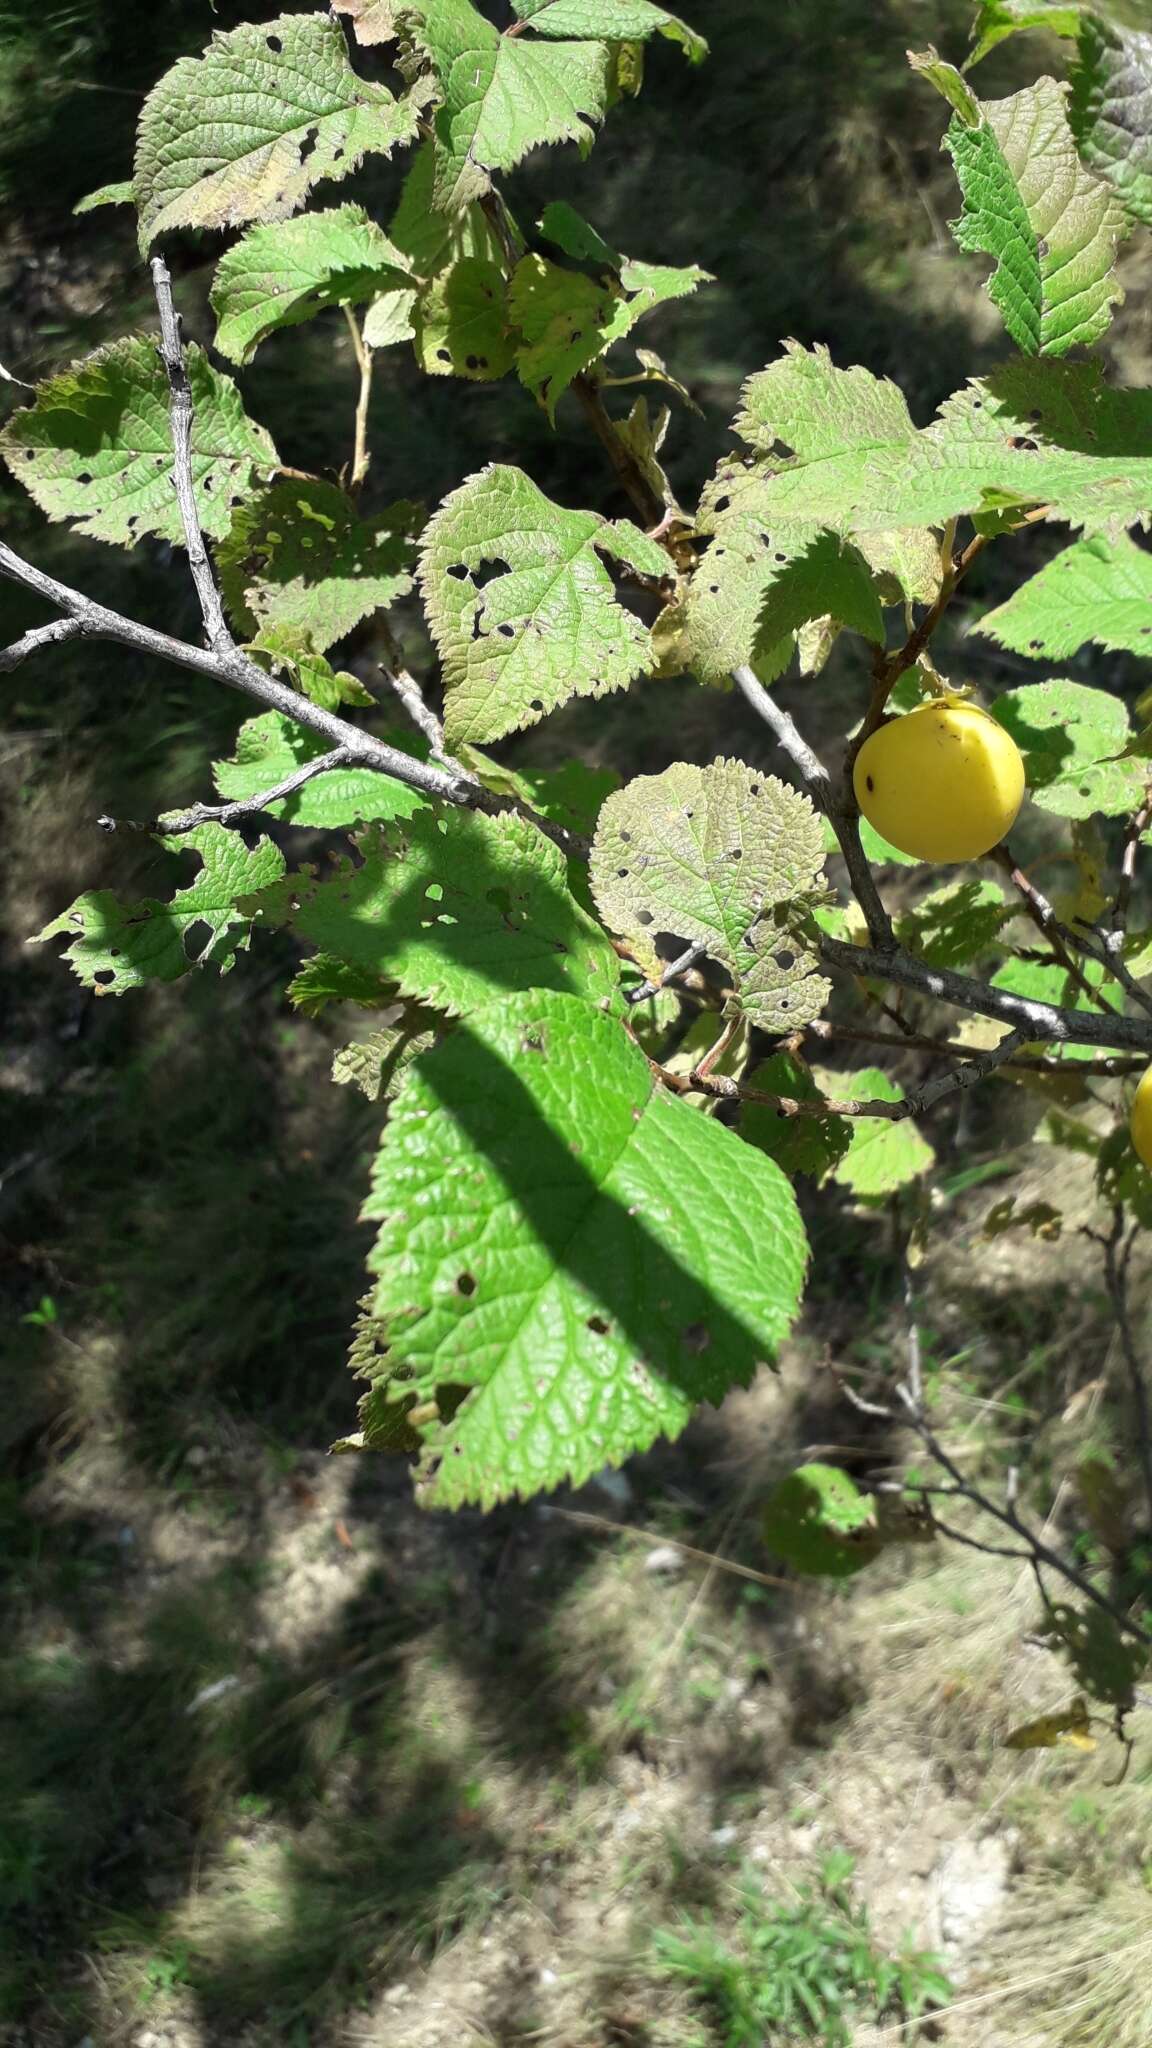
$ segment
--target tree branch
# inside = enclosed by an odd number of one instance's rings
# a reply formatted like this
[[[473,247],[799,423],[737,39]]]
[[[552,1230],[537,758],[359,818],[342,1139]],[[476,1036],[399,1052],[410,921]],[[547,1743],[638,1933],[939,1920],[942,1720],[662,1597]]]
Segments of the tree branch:
[[[1028,1040],[1125,1048],[1152,1053],[1152,1022],[1111,1012],[1106,1015],[1071,1010],[1022,997],[914,958],[898,947],[890,952],[861,947],[825,936],[820,941],[821,956],[829,965],[852,974],[892,982],[925,996],[1021,1029]]]
[[[1113,1209],[1112,1229],[1104,1244],[1106,1285],[1112,1304],[1132,1398],[1136,1427],[1136,1445],[1150,1526],[1152,1530],[1152,1409],[1146,1375],[1133,1337],[1128,1294],[1128,1262],[1132,1244],[1122,1251],[1125,1222],[1125,1209],[1118,1203]]]
[[[805,1027],[805,1032],[825,1041],[841,1040],[865,1044],[891,1046],[910,1053],[917,1052],[941,1058],[971,1058],[972,1048],[959,1042],[935,1038],[908,1030],[900,1032],[835,1023],[821,1018]],[[1148,1061],[1142,1056],[1104,1055],[1076,1061],[1076,1076],[1120,1077],[1144,1071]],[[1041,1055],[1015,1055],[1006,1063],[1008,1070],[1047,1073],[1068,1072],[1065,1063]]]
[[[738,1100],[776,1109],[783,1117],[878,1119],[899,1123],[929,1110],[948,1095],[969,1088],[1011,1058],[1021,1042],[1021,1034],[1011,1032],[995,1047],[967,1058],[965,1062],[897,1102],[860,1098],[842,1099],[800,1098],[764,1091],[710,1071],[710,1062],[724,1050],[727,1041],[723,1038],[711,1054],[687,1075],[675,1074],[651,1061],[654,1071],[671,1090],[679,1094],[703,1093],[727,1100]]]
[[[337,749],[302,765],[279,783],[256,796],[213,805],[198,803],[183,813],[166,814],[142,829],[174,836],[185,833],[208,821],[229,825],[267,810],[272,803],[288,797],[322,773],[353,764],[353,758],[347,749]],[[118,829],[115,820],[102,818],[99,822],[106,830]]]
[[[351,306],[345,304],[342,308],[349,331],[355,358],[360,376],[360,384],[355,419],[354,450],[350,475],[350,486],[353,491],[358,490],[367,474],[371,459],[368,443],[368,422],[373,372],[373,353],[365,345],[360,327]]]
[[[58,644],[84,635],[84,623],[78,618],[61,618],[29,630],[16,641],[0,652],[0,672],[9,672],[15,669],[28,657],[46,646]]]
[[[1005,841],[992,849],[987,857],[1001,868],[1021,897],[1027,914],[1047,941],[1057,961],[1097,1009],[1106,1010],[1108,1006],[1100,991],[1091,985],[1079,964],[1068,951],[1068,942],[1086,950],[1076,936],[1062,926],[1051,903],[1015,860],[1008,845]]]
[[[234,649],[235,644],[223,613],[220,596],[205,544],[196,503],[192,467],[193,400],[186,365],[179,320],[173,304],[170,273],[163,258],[156,255],[150,265],[159,314],[161,334],[160,352],[168,380],[174,453],[173,484],[181,517],[190,567],[210,649],[221,655]]]
[[[706,957],[706,947],[694,944],[684,951],[677,959],[665,966],[658,982],[647,979],[638,987],[626,993],[626,1001],[633,1006],[660,993],[671,980],[689,971]]]

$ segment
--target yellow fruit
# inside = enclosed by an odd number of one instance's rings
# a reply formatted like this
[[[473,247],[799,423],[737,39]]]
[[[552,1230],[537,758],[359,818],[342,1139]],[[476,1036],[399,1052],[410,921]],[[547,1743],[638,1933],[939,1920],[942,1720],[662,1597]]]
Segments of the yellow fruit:
[[[891,844],[920,860],[947,863],[979,858],[1002,839],[1017,817],[1025,788],[1024,762],[1011,736],[982,709],[960,700],[941,698],[894,719],[872,734],[861,749],[854,767],[854,790],[863,816]]]
[[[1152,1066],[1143,1075],[1137,1088],[1130,1116],[1130,1133],[1133,1145],[1139,1157],[1146,1166],[1152,1167]]]

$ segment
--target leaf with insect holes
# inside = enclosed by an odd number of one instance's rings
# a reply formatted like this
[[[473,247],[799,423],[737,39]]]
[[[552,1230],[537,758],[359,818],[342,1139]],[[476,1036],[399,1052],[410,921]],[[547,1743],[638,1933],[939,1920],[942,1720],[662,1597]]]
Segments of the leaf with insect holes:
[[[1094,1606],[1077,1609],[1066,1603],[1056,1603],[1050,1610],[1051,1627],[1047,1638],[1054,1648],[1059,1645],[1067,1655],[1077,1684],[1092,1696],[1126,1713],[1135,1706],[1134,1687],[1148,1667],[1150,1655],[1148,1645],[1128,1639],[1108,1613]]]
[[[1152,38],[1146,6],[1137,16],[1138,0],[1133,0],[1131,31],[1100,18],[1099,10],[1085,11],[1081,20],[1076,61],[1071,72],[1070,123],[1082,158],[1089,167],[1111,183],[1129,219],[1152,226]]]
[[[680,45],[691,62],[698,63],[708,54],[708,43],[683,21],[648,0],[513,0],[513,12],[539,35],[578,38],[598,38],[609,42],[642,41],[658,34]]]
[[[964,199],[964,211],[951,229],[962,251],[989,254],[996,265],[988,289],[1014,342],[1026,353],[1055,356],[1098,340],[1124,293],[1114,271],[1117,244],[1127,230],[1123,210],[1111,186],[1082,166],[1068,121],[1067,86],[1046,77],[1003,101],[975,102],[958,74],[935,61],[926,67],[933,81],[957,109],[945,136]]]
[[[323,952],[391,981],[403,994],[453,1015],[465,1014],[503,989],[549,988],[575,993],[588,1002],[611,997],[618,986],[618,961],[609,940],[570,892],[564,855],[530,823],[511,811],[494,816],[421,809],[360,841],[359,864],[344,861],[331,879],[295,881],[271,895],[263,916],[270,922],[285,922]]]
[[[173,486],[173,447],[168,380],[153,340],[140,336],[125,338],[99,350],[37,387],[35,403],[14,413],[0,433],[0,448],[12,471],[51,520],[71,520],[79,534],[130,547],[147,534],[183,544],[183,528]],[[234,381],[213,368],[203,351],[193,343],[185,352],[194,409],[190,462],[197,508],[204,534],[216,538],[228,530],[232,503],[277,466],[278,456],[269,435],[247,417]]]
[[[932,1166],[936,1154],[909,1117],[901,1121],[865,1116],[849,1120],[850,1140],[846,1153],[831,1166],[828,1176],[863,1200],[881,1199],[918,1178]],[[828,1099],[898,1103],[904,1099],[904,1090],[880,1069],[871,1068],[848,1073],[813,1070],[821,1093]]]
[[[356,40],[361,46],[370,47],[395,40],[399,32],[398,16],[404,12],[405,0],[332,0],[332,12],[350,18]]]
[[[769,681],[788,664],[796,631],[813,620],[828,617],[857,631],[874,644],[884,644],[883,614],[871,570],[859,549],[811,526],[765,525],[759,477],[734,476],[724,467],[705,492],[695,521],[702,534],[712,536],[684,596],[663,623],[679,625],[678,659],[705,684],[723,682],[737,664],[753,663],[762,680]]]
[[[884,1546],[875,1523],[873,1503],[841,1469],[815,1461],[796,1469],[773,1489],[762,1510],[761,1531],[769,1550],[805,1573],[836,1578],[852,1576],[874,1560]]]
[[[412,323],[417,361],[427,374],[460,376],[475,381],[492,381],[504,376],[516,360],[515,342],[509,331],[510,320],[504,275],[499,263],[491,257],[461,255],[433,278],[413,302]]]
[[[428,623],[444,666],[445,724],[449,742],[489,742],[535,721],[575,696],[597,697],[623,687],[655,665],[648,629],[616,600],[604,557],[657,577],[671,573],[668,555],[627,521],[609,522],[592,513],[570,511],[551,502],[521,470],[494,464],[466,481],[446,499],[428,524],[421,546],[420,577]]]
[[[363,519],[348,494],[326,481],[281,478],[241,504],[217,553],[222,590],[230,613],[245,632],[254,635],[273,627],[309,635],[317,650],[326,650],[377,609],[386,609],[411,589],[415,554],[413,539],[422,518],[416,507],[404,502]]]
[[[802,1173],[819,1180],[847,1153],[851,1140],[851,1127],[845,1118],[790,1115],[766,1104],[746,1100],[741,1106],[739,1127],[742,1138],[775,1160],[789,1177]],[[808,1067],[787,1054],[779,1053],[760,1063],[748,1078],[748,1088],[796,1101],[818,1101],[821,1095]]]
[[[441,101],[435,115],[436,162],[432,199],[437,210],[455,214],[490,188],[492,171],[513,169],[531,149],[548,142],[576,141],[586,154],[607,106],[610,74],[608,48],[601,42],[564,41],[553,43],[504,36],[466,0],[416,0],[404,9],[404,28],[427,54],[439,82]]]
[[[509,290],[509,314],[522,339],[516,357],[520,379],[554,417],[556,403],[573,378],[629,334],[643,317],[662,303],[690,295],[711,277],[697,266],[678,268],[639,262],[610,249],[566,202],[555,202],[546,209],[539,226],[547,244],[580,263],[593,265],[599,276],[566,267],[532,250],[515,266]]]
[[[598,910],[612,930],[647,941],[659,931],[705,947],[710,955],[727,963],[736,975],[738,1005],[756,1025],[786,1032],[814,1019],[826,1003],[830,984],[819,974],[811,941],[800,929],[807,903],[820,888],[824,859],[821,822],[808,798],[789,786],[731,759],[700,767],[680,762],[657,776],[636,778],[604,803],[598,822],[589,873]]]
[[[382,1224],[370,1264],[378,1279],[373,1312],[385,1321],[392,1356],[426,1402],[466,1394],[449,1419],[420,1424],[425,1446],[423,1497],[429,1506],[485,1505],[587,1477],[682,1429],[702,1400],[716,1402],[773,1358],[797,1311],[808,1256],[803,1226],[789,1184],[772,1162],[662,1090],[618,1021],[572,996],[536,990],[491,1001],[418,1063],[391,1114],[364,1214]]]
[[[1100,535],[1074,543],[1023,584],[1004,603],[974,622],[971,629],[1023,655],[1061,659],[1072,656],[1089,641],[1109,649],[1152,656],[1152,554],[1124,534],[1112,541]]]
[[[413,282],[403,256],[359,206],[347,205],[252,229],[218,262],[210,300],[217,317],[216,347],[233,362],[249,363],[263,339],[278,329],[302,323],[328,307],[363,303],[384,293],[410,289]]]
[[[376,821],[409,817],[429,801],[417,791],[369,768],[347,765],[320,774],[288,796],[264,807],[268,814],[301,827],[328,830]],[[296,768],[330,751],[330,743],[278,713],[268,712],[249,720],[240,728],[233,759],[213,764],[215,787],[223,801],[246,801],[290,776]],[[388,743],[415,755],[428,751],[418,739],[402,731],[387,734]]]
[[[240,900],[275,883],[284,873],[284,857],[266,836],[249,850],[239,833],[209,822],[181,836],[163,841],[173,851],[198,853],[202,872],[167,903],[151,900],[126,902],[107,890],[83,896],[36,935],[36,944],[61,935],[70,939],[64,955],[83,985],[102,993],[119,994],[152,981],[172,982],[195,966],[214,965],[225,973],[234,963],[237,952],[248,948],[251,918],[237,907]],[[189,933],[206,926],[208,937],[189,952]]]
[[[920,899],[900,920],[896,931],[901,944],[933,967],[956,969],[976,964],[995,948],[1004,925],[1017,914],[1015,905],[1008,902],[1001,887],[992,880],[965,880],[947,884]]]
[[[825,349],[808,352],[788,343],[784,356],[749,381],[736,428],[761,453],[759,502],[766,527],[806,521],[849,535],[935,525],[955,516],[1043,505],[1051,518],[1112,535],[1152,517],[1152,391],[1108,388],[1097,360],[1012,359],[951,397],[928,428],[916,430],[900,391],[862,369],[838,370]]]
[[[317,182],[348,177],[368,153],[386,155],[415,138],[419,116],[430,95],[424,82],[399,101],[383,86],[358,76],[350,64],[339,22],[325,13],[284,16],[216,34],[201,57],[181,57],[145,100],[137,137],[134,190],[140,214],[140,243],[145,254],[155,240],[179,228],[224,228],[256,221],[283,221],[297,211]]]
[[[1063,678],[1005,691],[991,707],[992,715],[1011,735],[1023,755],[1030,798],[1041,808],[1069,818],[1121,815],[1138,807],[1146,778],[1146,768],[1135,758],[1120,758],[1131,736],[1126,705],[1110,692],[1094,689]]]

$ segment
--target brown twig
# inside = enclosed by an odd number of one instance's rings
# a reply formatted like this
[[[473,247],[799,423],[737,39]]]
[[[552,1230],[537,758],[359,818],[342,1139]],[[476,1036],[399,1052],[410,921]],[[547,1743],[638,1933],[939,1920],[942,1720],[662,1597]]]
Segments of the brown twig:
[[[988,858],[999,866],[1020,896],[1026,914],[1044,937],[1057,962],[1085,996],[1100,1010],[1111,1009],[1099,990],[1092,985],[1069,950],[1069,944],[1084,946],[1060,922],[1050,901],[1019,865],[1006,842],[991,849]]]

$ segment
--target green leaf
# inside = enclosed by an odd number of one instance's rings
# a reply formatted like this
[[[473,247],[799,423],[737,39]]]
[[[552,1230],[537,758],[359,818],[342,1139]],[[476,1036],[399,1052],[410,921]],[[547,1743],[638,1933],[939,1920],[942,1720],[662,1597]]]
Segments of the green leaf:
[[[976,38],[975,46],[965,68],[971,68],[1007,37],[1028,29],[1045,29],[1056,35],[1071,38],[1077,33],[1082,12],[1081,0],[981,0],[973,32]]]
[[[1006,100],[982,103],[976,127],[962,113],[953,117],[945,138],[964,197],[964,212],[951,228],[961,250],[990,254],[997,266],[988,288],[1013,340],[1027,353],[1058,357],[1074,346],[1092,344],[1108,328],[1113,308],[1124,296],[1114,270],[1117,243],[1126,231],[1123,210],[1110,186],[1082,167],[1068,122],[1066,87],[1047,77]]]
[[[683,1428],[701,1401],[716,1401],[772,1358],[796,1314],[807,1259],[803,1227],[788,1183],[771,1162],[655,1085],[646,1059],[614,1020],[570,996],[537,991],[504,997],[476,1013],[418,1064],[391,1115],[365,1214],[383,1222],[371,1264],[379,1279],[373,1309],[386,1323],[393,1356],[425,1402],[441,1391],[468,1389],[451,1419],[426,1426],[425,1499],[430,1506],[485,1505],[586,1477]]]
[[[381,85],[359,77],[350,66],[340,25],[326,14],[286,14],[264,24],[245,24],[228,33],[217,33],[201,58],[182,57],[147,97],[139,124],[134,178],[142,250],[178,227],[223,228],[258,220],[283,221],[293,214],[320,180],[347,178],[369,152],[388,156],[396,146],[413,140],[427,92],[423,85],[399,102]]]
[[[165,903],[150,899],[127,904],[110,891],[84,895],[36,935],[36,944],[61,935],[70,939],[64,955],[81,982],[98,993],[119,994],[152,981],[173,982],[195,966],[213,965],[226,972],[249,943],[250,916],[237,908],[238,900],[275,883],[284,871],[284,858],[270,840],[262,837],[251,851],[238,833],[210,822],[182,836],[163,841],[171,850],[197,852],[203,864],[199,876]],[[190,952],[188,938],[193,927],[207,926],[208,936]]]
[[[358,206],[348,205],[268,226],[254,227],[219,261],[210,299],[218,320],[216,344],[220,352],[236,363],[250,362],[261,342],[274,330],[302,323],[329,306],[359,304],[383,292],[411,288],[412,280],[402,255]]]
[[[873,644],[884,645],[882,610],[871,570],[859,549],[810,526],[765,523],[761,479],[722,468],[707,490],[696,518],[699,531],[712,536],[683,598],[663,622],[679,628],[678,658],[704,683],[723,683],[734,666],[752,661],[763,681],[771,681],[788,663],[796,630],[811,621],[828,617],[859,632]]]
[[[916,1179],[933,1165],[935,1153],[910,1118],[898,1122],[872,1117],[851,1119],[849,1150],[831,1167],[829,1176],[861,1199],[879,1199]],[[873,1068],[847,1073],[814,1070],[820,1092],[830,1099],[895,1102],[904,1100],[904,1090],[881,1070]]]
[[[1041,808],[1069,818],[1122,815],[1138,806],[1147,770],[1134,758],[1119,759],[1129,739],[1128,713],[1122,701],[1110,693],[1060,678],[1004,692],[991,707],[992,715],[1011,734],[1024,757],[1028,786],[1033,801]]]
[[[740,1007],[762,1028],[787,1032],[817,1017],[828,998],[829,984],[817,971],[815,954],[799,929],[806,902],[819,888],[823,866],[822,824],[809,799],[785,783],[728,759],[702,767],[679,762],[657,776],[637,778],[605,802],[599,818],[590,869],[591,888],[601,916],[616,931],[648,942],[660,931],[706,947],[709,955],[730,964],[737,978]]]
[[[642,318],[660,304],[692,294],[701,283],[711,282],[709,274],[696,266],[676,268],[639,262],[610,250],[569,205],[557,201],[547,208],[539,226],[549,245],[580,262],[591,259],[603,274],[595,278],[529,251],[515,267],[509,293],[509,314],[523,338],[516,357],[520,379],[554,417],[556,402],[576,375],[629,335]]]
[[[764,1507],[761,1525],[764,1540],[772,1552],[808,1574],[839,1578],[853,1575],[877,1557],[883,1545],[875,1526],[872,1501],[843,1470],[815,1461],[797,1469],[773,1489]]]
[[[647,0],[512,0],[515,15],[529,23],[535,33],[547,36],[602,39],[609,42],[645,40],[657,33],[680,45],[691,62],[698,63],[708,54],[708,42],[680,19]]]
[[[952,108],[961,121],[969,127],[979,127],[981,116],[979,102],[962,73],[941,58],[933,45],[923,52],[908,51],[908,61],[913,71],[926,77]]]
[[[934,967],[956,969],[977,963],[994,947],[1005,924],[1016,914],[1016,906],[1007,902],[1000,886],[991,880],[964,880],[948,884],[924,897],[898,923],[898,937],[903,944]]]
[[[395,213],[388,227],[388,238],[399,251],[416,278],[428,282],[464,256],[502,267],[502,252],[498,238],[478,204],[473,203],[455,217],[437,213],[432,204],[436,154],[432,141],[425,141],[414,153]],[[370,308],[363,325],[364,340],[374,350],[413,339],[417,292],[388,292]]]
[[[1072,656],[1085,644],[1092,641],[1111,650],[1152,655],[1152,555],[1123,534],[1114,540],[1099,536],[1074,543],[1018,588],[1006,602],[976,621],[970,629],[1022,654],[1060,658]]]
[[[442,100],[435,117],[436,161],[432,203],[442,212],[456,213],[489,189],[493,171],[513,169],[532,148],[548,142],[576,141],[586,153],[606,109],[609,78],[609,52],[602,42],[541,43],[503,36],[465,0],[424,0],[405,11],[405,26],[412,26],[438,77]]]
[[[416,508],[405,502],[363,519],[351,499],[335,485],[319,481],[281,478],[241,505],[217,554],[223,593],[231,615],[248,635],[264,634],[270,626],[309,636],[317,650],[326,650],[377,609],[386,609],[412,588],[413,536],[420,522]]]
[[[1077,58],[1071,74],[1070,123],[1083,161],[1112,184],[1129,219],[1152,226],[1152,41],[1146,10],[1140,19],[1144,33],[1129,33],[1104,21],[1094,12],[1085,12],[1081,21]]]
[[[450,745],[463,741],[489,742],[537,720],[574,696],[597,697],[626,686],[653,665],[650,635],[637,617],[618,603],[602,557],[611,557],[651,576],[669,573],[669,557],[627,521],[612,522],[556,506],[518,469],[494,464],[469,479],[445,500],[428,525],[422,542],[420,575],[427,617],[444,668],[446,728]]]
[[[98,209],[107,205],[130,204],[134,202],[134,187],[131,179],[108,184],[91,192],[76,203],[72,210],[74,215],[79,216]]]
[[[1094,1697],[1128,1713],[1135,1705],[1134,1687],[1149,1665],[1148,1648],[1127,1638],[1108,1614],[1093,1606],[1077,1609],[1065,1603],[1056,1603],[1051,1610],[1052,1625],[1047,1634],[1053,1648],[1058,1643],[1066,1653],[1078,1685]]]
[[[918,433],[897,388],[861,369],[839,371],[822,348],[809,353],[790,343],[781,359],[750,381],[736,428],[765,455],[758,469],[761,509],[768,529],[787,522],[811,521],[847,535],[935,525],[955,516],[1044,504],[1050,517],[1093,532],[1112,533],[1149,520],[1152,501],[1152,392],[1106,387],[1098,361],[1011,360],[950,398],[930,426]]]
[[[611,997],[618,984],[618,963],[608,939],[570,893],[563,854],[516,813],[484,814],[417,809],[410,817],[363,839],[359,865],[343,862],[333,879],[294,881],[287,901],[275,894],[265,914],[269,921],[285,921],[323,952],[389,980],[404,994],[450,1014],[462,1014],[492,999],[497,989],[549,988],[574,993],[589,1001]]]
[[[306,960],[286,989],[288,1000],[306,1016],[317,1017],[332,1003],[348,1001],[366,1009],[385,1009],[394,1006],[397,994],[395,985],[370,970],[319,952]]]
[[[302,827],[329,830],[375,821],[405,818],[428,802],[420,793],[388,776],[351,765],[321,774],[292,794],[267,806],[267,813]],[[329,751],[328,742],[274,711],[251,719],[241,726],[233,759],[214,763],[213,774],[216,789],[224,801],[246,801],[291,775],[295,768]],[[419,743],[402,731],[388,734],[389,743],[415,754]]]
[[[73,521],[79,534],[131,547],[147,534],[182,544],[184,535],[172,479],[173,452],[167,376],[152,339],[129,336],[97,351],[38,387],[34,404],[13,414],[0,434],[0,448],[14,474],[50,519]],[[192,476],[202,530],[212,538],[228,531],[231,502],[251,490],[254,479],[275,469],[278,459],[270,437],[247,417],[234,382],[211,366],[203,351],[193,343],[185,353],[195,412],[192,439]]]
[[[491,257],[464,255],[453,261],[430,282],[414,303],[412,319],[416,356],[426,374],[459,376],[478,381],[492,381],[505,375],[516,359],[515,344],[508,331],[509,315],[504,275],[500,263]]]
[[[344,705],[374,708],[376,700],[359,679],[349,672],[334,670],[326,657],[317,652],[310,635],[302,630],[279,626],[271,626],[245,646],[245,651],[271,674],[283,676],[313,702],[326,709],[337,710]]]
[[[845,1118],[789,1115],[768,1105],[745,1101],[740,1111],[740,1132],[743,1139],[769,1155],[789,1177],[802,1173],[819,1180],[846,1154],[851,1141],[851,1126]],[[817,1101],[821,1096],[807,1066],[783,1052],[762,1062],[748,1077],[748,1087],[789,1099]]]

